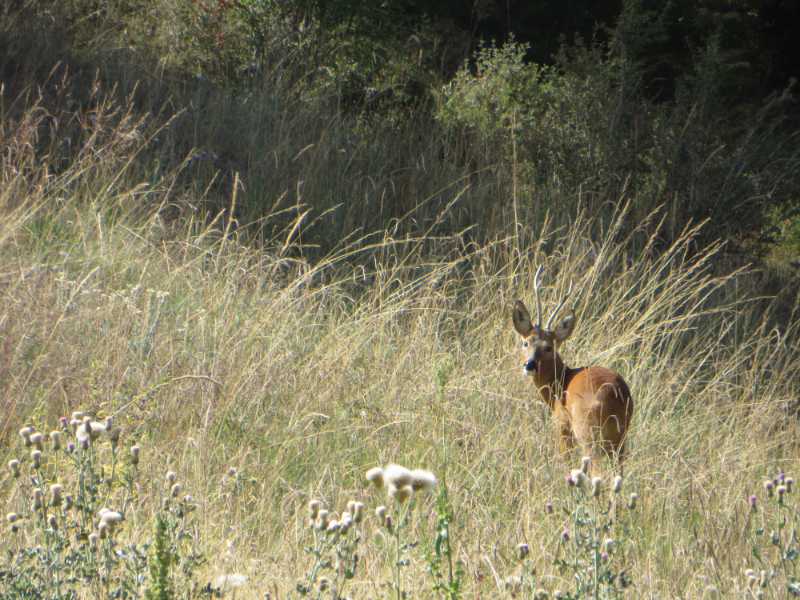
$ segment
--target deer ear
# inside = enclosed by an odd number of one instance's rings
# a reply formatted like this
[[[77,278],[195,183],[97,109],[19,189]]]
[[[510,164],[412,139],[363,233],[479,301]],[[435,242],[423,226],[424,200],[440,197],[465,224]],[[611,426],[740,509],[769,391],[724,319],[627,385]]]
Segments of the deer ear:
[[[515,304],[512,310],[512,318],[515,329],[519,334],[525,338],[529,337],[533,333],[534,327],[532,323],[527,309],[523,302],[518,300]]]
[[[572,334],[577,323],[577,318],[574,310],[570,310],[568,316],[556,324],[554,331],[556,341],[559,343],[566,341]]]

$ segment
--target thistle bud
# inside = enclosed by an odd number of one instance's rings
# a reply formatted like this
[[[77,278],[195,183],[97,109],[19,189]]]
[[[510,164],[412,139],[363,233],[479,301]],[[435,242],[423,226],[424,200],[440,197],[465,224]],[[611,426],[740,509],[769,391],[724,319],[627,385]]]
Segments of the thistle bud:
[[[100,539],[105,539],[107,538],[109,526],[108,525],[105,521],[101,521],[98,525],[98,531]]]
[[[35,471],[41,468],[41,464],[40,460],[42,452],[38,450],[31,450],[32,467]]]
[[[109,434],[109,438],[112,448],[117,446],[119,442],[120,437],[122,430],[119,426],[111,430]]]
[[[39,487],[32,490],[33,495],[32,510],[37,511],[42,508],[42,491]]]
[[[179,496],[181,488],[181,484],[179,483],[175,483],[171,488],[171,494],[173,498],[177,498]]]
[[[39,432],[30,434],[30,442],[35,446],[37,450],[41,452],[44,450],[43,441],[43,435]]]
[[[592,488],[592,497],[598,497],[602,490],[602,480],[600,477],[596,477],[591,480]]]
[[[554,512],[553,504],[549,502],[546,503],[545,504],[545,510],[546,514],[551,515],[554,513]]]
[[[766,570],[762,570],[760,573],[759,586],[762,588],[766,588],[769,583],[770,579],[770,575],[769,574]]]
[[[106,511],[101,517],[101,524],[104,523],[106,524],[108,529],[108,533],[112,533],[116,528],[117,524],[122,520],[122,516],[119,512],[115,511]]]
[[[590,469],[591,463],[592,458],[588,456],[584,456],[583,458],[582,456],[582,462],[581,471],[586,475],[588,475]]]
[[[11,472],[13,478],[20,478],[20,463],[17,459],[13,459],[8,462],[8,466]]]
[[[638,498],[638,494],[634,493],[630,494],[630,499],[628,504],[628,508],[632,510],[636,508]]]
[[[19,433],[23,440],[24,445],[26,448],[31,446],[32,444],[30,437],[32,430],[30,427],[25,427],[20,429]]]
[[[7,514],[6,519],[8,523],[12,525],[18,521],[20,517],[17,513],[11,512]]]
[[[530,550],[528,544],[524,543],[520,543],[517,547],[517,556],[518,560],[523,561],[529,556]]]
[[[784,495],[787,491],[787,487],[784,485],[780,485],[778,486],[777,486],[775,491],[776,491],[778,497],[778,501],[779,503],[783,503],[784,499]]]
[[[92,533],[88,535],[89,548],[92,553],[95,553],[99,551],[98,540],[98,534]]]
[[[586,481],[586,476],[584,472],[579,469],[575,469],[570,474],[575,486],[582,487]]]
[[[139,454],[141,449],[139,445],[135,445],[130,448],[131,456],[131,465],[136,466],[139,464]]]
[[[50,528],[54,532],[58,530],[58,525],[57,518],[53,515],[49,515],[47,521]]]
[[[787,476],[784,482],[784,483],[787,489],[787,492],[791,494],[792,490],[793,478]]]
[[[175,472],[169,471],[166,475],[166,481],[168,485],[168,486],[172,486],[175,482],[177,476]]]
[[[320,508],[320,502],[316,500],[311,500],[308,507],[309,513],[311,519],[316,519],[318,512]]]
[[[64,495],[64,510],[70,510],[73,506],[73,498],[72,494],[68,493]]]
[[[766,480],[763,482],[763,486],[767,494],[770,499],[774,494],[774,484],[772,480]]]
[[[380,520],[385,520],[385,519],[387,515],[387,510],[385,506],[380,506],[375,509],[375,511],[376,517]]]
[[[53,444],[53,450],[56,451],[61,448],[61,432],[54,429],[49,435],[50,438]]]
[[[612,488],[612,492],[617,493],[621,491],[623,481],[623,477],[619,475],[614,478]]]
[[[51,500],[51,505],[56,507],[61,505],[62,501],[61,495],[62,487],[60,484],[54,484],[50,486]]]
[[[320,509],[318,512],[316,524],[317,524],[317,529],[321,531],[325,531],[328,526],[328,514],[329,514],[328,510]]]
[[[561,539],[566,542],[570,541],[570,535],[568,530],[564,530],[561,534]]]
[[[72,420],[75,421],[83,422],[84,417],[85,415],[83,412],[79,411],[75,411],[72,415]]]
[[[353,519],[355,523],[360,523],[363,521],[364,513],[364,504],[360,502],[355,502],[353,513]]]

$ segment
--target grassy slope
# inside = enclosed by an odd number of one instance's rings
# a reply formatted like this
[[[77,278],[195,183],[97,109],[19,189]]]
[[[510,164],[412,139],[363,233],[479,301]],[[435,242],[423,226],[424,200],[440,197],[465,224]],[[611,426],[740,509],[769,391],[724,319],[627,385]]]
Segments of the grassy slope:
[[[0,320],[2,335],[0,460],[23,456],[16,429],[28,422],[47,432],[59,416],[80,408],[101,417],[111,413],[123,428],[123,446],[137,442],[144,447],[140,494],[131,507],[123,535],[141,539],[151,534],[153,507],[160,505],[164,472],[175,470],[199,507],[194,527],[197,543],[211,560],[200,575],[204,582],[220,572],[243,572],[250,578],[245,595],[256,597],[274,585],[283,595],[305,571],[304,532],[307,501],[318,497],[337,512],[353,497],[373,507],[385,500],[365,487],[364,471],[390,461],[429,468],[446,482],[457,520],[451,531],[457,558],[465,564],[464,590],[470,598],[493,594],[502,579],[518,570],[511,557],[518,542],[528,541],[546,590],[569,585],[550,564],[564,520],[543,514],[545,501],[560,505],[569,495],[562,476],[572,467],[558,458],[546,410],[520,375],[509,309],[515,298],[531,299],[534,265],[544,264],[546,312],[554,307],[571,280],[577,289],[571,301],[581,319],[575,338],[562,352],[570,365],[599,363],[619,370],[630,383],[636,402],[625,488],[641,494],[639,509],[622,520],[618,534],[638,597],[701,597],[711,585],[726,593],[744,588],[743,568],[758,568],[745,535],[749,494],[780,469],[797,475],[795,406],[798,380],[796,303],[776,327],[771,302],[759,299],[758,276],[745,272],[726,274],[714,247],[697,252],[690,230],[669,249],[654,250],[652,220],[633,232],[621,230],[621,213],[606,226],[581,214],[545,225],[541,231],[483,247],[465,244],[462,236],[393,240],[389,233],[344,247],[315,266],[303,261],[289,228],[275,231],[260,250],[247,246],[223,216],[201,222],[183,202],[202,199],[177,187],[179,169],[132,159],[147,144],[146,126],[119,117],[96,129],[92,149],[60,174],[46,173],[26,150],[41,130],[41,114],[33,111],[7,126],[9,148],[4,159],[0,228]],[[362,541],[362,565],[351,590],[355,597],[379,595],[379,584],[390,580],[392,555],[371,518]],[[421,496],[412,513],[413,534],[429,540],[436,522],[431,497]],[[404,571],[405,585],[418,598],[431,588],[419,550]],[[6,512],[23,505],[18,487],[5,470],[0,477],[0,504]],[[324,185],[325,169],[311,163],[303,176]],[[177,204],[179,217],[166,219],[164,205]],[[440,189],[454,182],[443,177],[425,184]],[[36,529],[27,529],[26,541],[36,544]],[[13,537],[2,536],[3,557]],[[435,373],[447,374],[440,390]]]

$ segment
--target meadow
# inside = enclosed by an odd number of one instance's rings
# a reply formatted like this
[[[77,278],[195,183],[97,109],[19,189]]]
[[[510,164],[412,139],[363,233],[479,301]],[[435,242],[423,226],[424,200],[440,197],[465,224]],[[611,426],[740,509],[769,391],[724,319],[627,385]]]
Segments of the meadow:
[[[0,233],[0,465],[0,504],[5,520],[0,541],[0,596],[7,598],[185,598],[194,597],[489,598],[493,597],[782,598],[797,595],[797,499],[788,479],[798,475],[798,297],[790,289],[767,290],[763,273],[729,258],[721,242],[706,244],[699,221],[664,237],[665,214],[658,208],[643,215],[628,192],[606,202],[602,211],[542,209],[541,218],[515,214],[512,234],[481,242],[467,230],[444,227],[463,193],[482,193],[489,208],[508,190],[427,165],[406,176],[434,214],[410,233],[396,227],[321,243],[308,233],[313,224],[341,213],[306,212],[301,189],[345,186],[320,158],[293,173],[306,140],[278,136],[274,152],[294,179],[283,183],[296,197],[284,206],[276,189],[273,210],[250,222],[237,210],[238,174],[204,190],[185,183],[198,154],[168,160],[157,139],[166,130],[107,98],[78,118],[82,147],[47,134],[55,116],[37,102],[4,117]],[[622,487],[613,492],[614,465],[599,461],[603,484],[597,495],[564,482],[582,456],[560,457],[548,412],[522,374],[510,310],[515,300],[533,301],[533,274],[542,265],[544,311],[550,314],[572,282],[578,330],[560,352],[570,366],[600,364],[620,371],[632,389],[635,405]],[[435,489],[391,502],[365,478],[368,470],[393,463],[435,474]],[[364,505],[362,518],[342,529],[343,513],[356,511],[353,501]],[[336,150],[346,135],[313,140]],[[380,158],[382,138],[377,130],[367,146]],[[307,121],[283,122],[288,131],[302,131]],[[455,190],[447,201],[424,190]],[[47,161],[34,150],[52,142]],[[215,211],[199,209],[213,192]],[[387,506],[391,522],[374,511]]]

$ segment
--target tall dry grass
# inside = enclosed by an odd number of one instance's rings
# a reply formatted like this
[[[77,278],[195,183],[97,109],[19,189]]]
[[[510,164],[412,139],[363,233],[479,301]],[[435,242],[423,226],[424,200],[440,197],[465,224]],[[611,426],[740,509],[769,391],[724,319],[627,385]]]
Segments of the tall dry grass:
[[[540,229],[479,247],[462,235],[393,238],[391,233],[343,241],[325,258],[311,265],[298,250],[298,237],[308,225],[300,216],[256,246],[246,242],[226,212],[206,217],[192,208],[204,199],[179,185],[182,162],[168,169],[145,159],[158,132],[121,107],[102,103],[86,122],[91,143],[78,150],[52,148],[50,156],[73,152],[60,170],[35,155],[52,116],[37,108],[5,123],[0,228],[0,457],[3,465],[23,453],[15,430],[27,423],[46,431],[58,417],[79,409],[101,418],[110,414],[123,428],[123,443],[143,446],[140,508],[158,504],[164,472],[177,471],[199,507],[194,525],[198,544],[208,558],[202,577],[237,572],[249,577],[238,597],[285,596],[303,574],[306,507],[312,497],[339,511],[352,498],[373,507],[382,502],[363,480],[366,469],[393,461],[431,469],[447,489],[456,520],[450,531],[455,560],[464,562],[464,597],[499,597],[503,579],[516,568],[512,549],[527,541],[543,587],[551,592],[570,586],[550,561],[563,522],[544,514],[543,505],[566,502],[565,472],[576,466],[559,458],[547,411],[521,374],[509,309],[516,298],[531,299],[535,266],[543,265],[545,311],[553,309],[571,280],[576,288],[571,300],[581,322],[562,354],[569,365],[600,364],[619,370],[630,384],[635,400],[625,487],[641,496],[622,539],[635,597],[699,597],[745,593],[744,568],[757,568],[747,536],[748,496],[778,470],[797,474],[798,302],[762,297],[756,271],[726,269],[719,245],[696,247],[696,228],[687,230],[669,247],[660,247],[656,212],[633,230],[626,228],[624,200],[608,225],[587,214],[559,215]],[[350,593],[355,597],[389,596],[393,555],[373,521],[366,524],[362,563]],[[434,597],[421,550],[402,574],[414,597]],[[434,500],[422,496],[412,514],[412,531],[428,545],[435,525]],[[152,513],[140,510],[123,532],[133,540],[150,536]],[[0,476],[0,506],[17,506],[19,490],[6,470]],[[0,547],[5,557],[13,538],[3,535]],[[761,540],[760,553],[769,557],[769,540]]]

